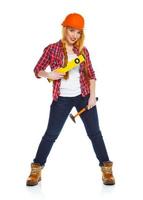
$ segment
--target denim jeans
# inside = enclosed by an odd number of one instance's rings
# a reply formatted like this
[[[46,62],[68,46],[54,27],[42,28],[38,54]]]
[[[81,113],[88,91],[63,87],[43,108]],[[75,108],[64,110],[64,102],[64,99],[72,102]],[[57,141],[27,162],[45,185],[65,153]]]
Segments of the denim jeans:
[[[65,97],[59,96],[57,101],[53,100],[50,106],[49,122],[46,130],[45,133],[42,138],[37,151],[36,156],[33,160],[34,163],[40,163],[41,165],[45,165],[48,156],[53,145],[53,144],[58,137],[64,125],[64,124],[70,113],[70,112],[75,105],[76,108],[78,112],[88,104],[89,94],[87,96],[83,97],[80,95],[73,97]],[[81,119],[83,122],[86,132],[88,136],[91,141],[94,151],[99,162],[99,165],[102,166],[104,162],[109,161],[108,153],[107,152],[103,138],[103,137],[100,130],[96,105],[95,106],[91,108],[92,109],[86,111],[80,115]]]

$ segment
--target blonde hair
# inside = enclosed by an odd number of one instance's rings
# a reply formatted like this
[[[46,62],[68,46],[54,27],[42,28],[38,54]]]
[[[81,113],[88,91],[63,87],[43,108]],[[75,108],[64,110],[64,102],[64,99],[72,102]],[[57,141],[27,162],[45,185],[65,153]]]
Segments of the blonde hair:
[[[65,37],[66,35],[66,31],[67,27],[63,27],[62,30],[62,40],[61,40],[63,45],[64,57],[64,62],[63,67],[64,67],[66,66],[68,62],[68,58],[66,48],[66,41]],[[84,41],[85,37],[84,32],[85,31],[81,30],[81,35],[79,39],[75,42],[73,46],[77,48],[80,54],[83,54],[85,56],[83,51]],[[86,65],[86,61],[85,63],[84,72],[87,79],[88,81],[88,71]],[[64,79],[68,79],[69,77],[69,72],[66,72],[65,77],[64,75]]]

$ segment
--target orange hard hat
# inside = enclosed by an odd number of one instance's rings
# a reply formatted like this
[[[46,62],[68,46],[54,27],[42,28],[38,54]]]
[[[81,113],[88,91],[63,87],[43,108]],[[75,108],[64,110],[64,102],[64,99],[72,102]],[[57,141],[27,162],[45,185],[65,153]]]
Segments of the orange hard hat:
[[[67,15],[65,19],[62,24],[64,27],[71,27],[79,29],[83,29],[84,27],[84,19],[80,14],[76,13],[72,13],[68,15]]]

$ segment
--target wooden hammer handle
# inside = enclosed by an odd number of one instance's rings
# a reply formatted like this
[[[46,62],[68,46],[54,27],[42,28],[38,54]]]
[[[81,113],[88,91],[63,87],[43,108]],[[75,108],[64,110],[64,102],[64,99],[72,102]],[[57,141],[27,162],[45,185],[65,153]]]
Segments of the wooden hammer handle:
[[[75,117],[79,115],[85,111],[86,111],[86,108],[84,108],[80,110],[74,117]]]
[[[87,109],[88,111],[88,104],[86,107],[82,109],[78,112],[77,113],[74,117],[74,118],[79,115],[86,111]],[[96,101],[98,101],[98,97],[96,97]]]

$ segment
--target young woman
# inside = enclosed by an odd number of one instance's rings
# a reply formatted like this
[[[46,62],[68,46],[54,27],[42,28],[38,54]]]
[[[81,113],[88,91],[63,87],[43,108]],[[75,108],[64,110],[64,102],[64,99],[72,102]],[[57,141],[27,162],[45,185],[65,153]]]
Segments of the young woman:
[[[37,78],[44,78],[48,79],[53,80],[53,100],[50,106],[49,122],[45,133],[42,138],[37,151],[36,155],[31,164],[31,171],[26,183],[27,186],[37,185],[41,178],[41,172],[45,164],[53,144],[59,135],[70,112],[75,105],[78,112],[87,105],[88,110],[80,115],[85,127],[87,134],[90,139],[93,146],[94,151],[99,162],[99,166],[101,167],[103,184],[107,185],[111,185],[115,184],[115,180],[113,176],[112,169],[113,163],[110,161],[100,129],[98,120],[98,116],[96,107],[96,103],[95,84],[96,80],[95,73],[92,66],[87,48],[83,46],[84,40],[84,18],[80,14],[76,13],[72,13],[67,15],[62,24],[63,27],[62,32],[62,39],[55,43],[48,45],[44,50],[43,55],[42,55],[34,69],[34,72]],[[79,55],[84,55],[85,61],[81,63],[77,66],[71,70],[65,73],[60,73],[53,71],[60,67],[65,67],[69,61],[75,59]],[[45,70],[49,64],[51,68],[51,72],[46,72]]]

